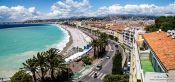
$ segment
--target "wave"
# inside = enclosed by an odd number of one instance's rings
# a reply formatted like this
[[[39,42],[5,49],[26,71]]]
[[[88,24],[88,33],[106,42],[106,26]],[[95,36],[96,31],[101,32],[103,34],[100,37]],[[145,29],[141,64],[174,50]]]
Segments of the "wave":
[[[63,36],[64,39],[60,42],[54,44],[49,47],[50,48],[55,48],[60,50],[60,53],[66,46],[66,45],[69,41],[70,36],[69,35],[68,31],[64,29],[59,25],[55,24],[51,24],[57,26],[58,28],[64,32],[64,38]]]

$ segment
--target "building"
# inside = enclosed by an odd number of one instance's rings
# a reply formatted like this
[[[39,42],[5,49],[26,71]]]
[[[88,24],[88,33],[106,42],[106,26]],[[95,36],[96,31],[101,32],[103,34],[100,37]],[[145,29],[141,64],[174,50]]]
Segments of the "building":
[[[138,33],[145,33],[144,29],[141,27],[128,27],[124,29],[123,32],[123,42],[127,47],[132,48],[133,47],[133,43],[135,38],[138,38]]]
[[[175,46],[175,33],[174,29],[173,31],[164,32],[160,30],[160,31],[144,34],[143,37],[144,40],[142,45],[143,46],[139,47],[139,52],[142,76],[142,81],[144,82],[148,81],[153,82],[161,82],[157,80],[159,80],[163,78],[164,81],[162,82],[174,82],[175,80]],[[155,78],[156,77],[160,77],[158,73],[166,75],[166,77],[159,78],[155,79],[152,81],[150,81],[151,78],[153,74]],[[151,72],[152,74],[149,73]],[[149,76],[150,78],[148,78]]]

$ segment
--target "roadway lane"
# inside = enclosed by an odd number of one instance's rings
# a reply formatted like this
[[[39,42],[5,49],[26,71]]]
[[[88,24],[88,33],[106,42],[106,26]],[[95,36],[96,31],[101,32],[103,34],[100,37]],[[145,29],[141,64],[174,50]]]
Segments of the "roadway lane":
[[[102,69],[99,71],[98,72],[95,68],[97,67],[95,65],[92,70],[86,75],[83,77],[79,79],[79,81],[86,82],[102,82],[102,80],[104,77],[106,75],[110,73],[111,73],[113,62],[112,64],[112,59],[116,52],[116,46],[115,48],[116,43],[115,45],[112,41],[108,41],[109,45],[110,45],[112,50],[108,50],[106,55],[106,56],[104,56],[102,59],[102,60],[99,64],[103,65],[102,66]],[[97,73],[97,77],[95,78],[94,79],[94,74]],[[106,59],[106,57],[107,56],[110,56],[110,59]]]

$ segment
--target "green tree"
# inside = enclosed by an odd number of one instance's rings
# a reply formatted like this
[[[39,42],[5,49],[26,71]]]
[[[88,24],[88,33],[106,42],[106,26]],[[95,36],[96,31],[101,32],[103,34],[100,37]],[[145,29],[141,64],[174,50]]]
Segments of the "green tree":
[[[87,56],[83,56],[85,57],[82,57],[82,61],[87,65],[90,65],[92,60],[92,59]]]
[[[22,70],[21,70],[17,72],[10,78],[11,80],[11,82],[32,82],[32,76],[24,71]]]
[[[23,63],[24,68],[23,66],[23,68],[24,70],[29,71],[31,72],[34,80],[34,82],[36,82],[36,71],[37,67],[35,58],[32,59],[32,58],[29,59],[25,61],[27,62]]]
[[[57,79],[55,78],[56,76],[57,75],[60,73],[62,72],[60,71],[66,70],[66,64],[64,64],[65,62],[61,55],[57,53],[60,51],[56,50],[58,49],[52,48],[47,51],[46,52],[46,61],[48,65],[47,65],[50,71],[51,75],[52,82],[53,81],[54,81]]]
[[[122,71],[122,58],[121,53],[119,53],[115,55],[113,61],[112,74],[123,74]]]
[[[159,16],[161,17],[157,17],[155,20],[155,24],[148,26],[144,29],[146,29],[146,31],[150,32],[159,31],[157,30],[162,29],[162,31],[165,31],[175,29],[175,16]]]
[[[66,69],[60,72],[61,73],[57,75],[57,81],[60,82],[67,82],[71,80],[72,80],[73,73],[71,69],[70,68],[66,68]]]
[[[163,22],[161,25],[160,29],[164,30],[162,31],[173,30],[173,24],[169,22]]]
[[[38,52],[36,57],[33,58],[35,58],[37,67],[39,67],[39,69],[41,73],[40,79],[41,77],[41,82],[45,81],[44,80],[44,78],[48,70],[48,69],[45,56],[45,52],[41,52],[41,53]]]
[[[93,40],[91,44],[92,45],[94,50],[93,49],[95,58],[97,57],[97,52],[96,54],[97,50],[98,42],[97,40]]]

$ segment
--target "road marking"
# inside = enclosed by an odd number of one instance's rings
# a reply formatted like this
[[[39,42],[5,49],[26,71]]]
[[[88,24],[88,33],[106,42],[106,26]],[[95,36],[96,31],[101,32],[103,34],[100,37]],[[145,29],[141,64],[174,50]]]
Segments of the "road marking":
[[[104,74],[100,79],[102,80],[105,76],[107,74]]]
[[[97,76],[99,76],[100,72],[97,72]]]
[[[102,72],[97,78],[99,79],[103,74]]]
[[[95,73],[95,71],[92,71],[88,76],[94,75],[92,74]]]

